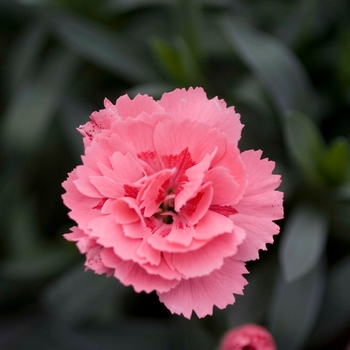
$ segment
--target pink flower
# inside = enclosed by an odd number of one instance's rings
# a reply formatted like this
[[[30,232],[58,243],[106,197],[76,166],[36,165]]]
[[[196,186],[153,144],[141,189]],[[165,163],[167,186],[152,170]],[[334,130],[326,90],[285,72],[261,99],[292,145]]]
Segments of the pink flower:
[[[247,324],[231,330],[226,333],[221,343],[219,350],[276,350],[276,346],[272,337],[270,333],[264,328],[260,326],[253,324]]]
[[[125,285],[132,285],[136,292],[157,292],[160,299],[172,313],[182,314],[189,319],[193,310],[201,317],[211,314],[214,305],[221,309],[234,302],[234,293],[241,294],[246,281],[242,275],[247,273],[244,261],[258,259],[260,249],[266,249],[266,243],[273,243],[273,236],[279,232],[279,227],[272,221],[283,218],[282,193],[274,190],[280,185],[280,176],[271,174],[275,163],[261,158],[261,151],[248,151],[241,153],[237,147],[243,125],[233,107],[227,108],[225,102],[216,98],[209,100],[202,88],[191,89],[180,89],[164,94],[158,102],[146,95],[137,95],[132,101],[125,95],[119,98],[115,105],[105,99],[105,109],[93,113],[89,122],[79,128],[84,138],[85,153],[82,157],[83,164],[76,167],[63,184],[66,192],[63,196],[64,203],[71,210],[69,216],[78,223],[65,238],[76,242],[80,252],[86,255],[85,266],[99,274],[113,275]]]

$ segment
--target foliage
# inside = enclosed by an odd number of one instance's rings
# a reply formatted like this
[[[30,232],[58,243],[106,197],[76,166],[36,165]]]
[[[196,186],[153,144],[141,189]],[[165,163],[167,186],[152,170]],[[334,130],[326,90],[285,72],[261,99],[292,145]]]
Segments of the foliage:
[[[0,1],[1,60],[0,129],[1,141],[0,198],[1,204],[0,349],[11,349],[213,349],[229,327],[248,322],[263,324],[272,332],[279,349],[343,349],[349,340],[350,306],[350,145],[350,71],[350,3],[345,0],[278,1],[204,0],[112,0],[97,1],[35,0]],[[285,222],[279,222],[283,230],[268,253],[262,252],[260,262],[252,262],[244,297],[238,297],[236,304],[201,321],[195,318],[190,321],[169,314],[153,295],[136,294],[115,280],[83,272],[81,259],[74,246],[61,238],[71,225],[61,201],[61,183],[79,160],[82,149],[80,137],[75,128],[87,120],[91,112],[101,108],[104,96],[113,101],[122,94],[148,93],[156,98],[166,91],[188,86],[202,86],[212,97],[217,95],[241,113],[244,130],[240,148],[264,149],[264,155],[275,161],[283,179],[281,190],[285,192]]]

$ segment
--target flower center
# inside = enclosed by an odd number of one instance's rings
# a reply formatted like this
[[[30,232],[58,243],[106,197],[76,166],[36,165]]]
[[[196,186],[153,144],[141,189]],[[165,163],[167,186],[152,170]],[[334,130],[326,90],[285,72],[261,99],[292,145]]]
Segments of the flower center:
[[[175,194],[173,193],[173,189],[169,189],[162,203],[160,204],[159,209],[160,209],[154,216],[165,223],[166,224],[170,224],[174,222],[173,215],[177,213],[176,212],[174,208],[174,202]]]

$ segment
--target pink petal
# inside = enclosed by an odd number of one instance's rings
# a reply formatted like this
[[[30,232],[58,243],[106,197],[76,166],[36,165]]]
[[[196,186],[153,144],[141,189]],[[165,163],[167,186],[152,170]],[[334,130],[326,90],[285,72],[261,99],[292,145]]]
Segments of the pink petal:
[[[129,145],[130,153],[137,156],[140,159],[147,163],[154,173],[155,172],[161,170],[161,168],[158,156],[154,147],[153,138],[154,130],[155,126],[138,119],[132,119],[128,118],[128,119],[122,122],[115,122],[112,126],[111,132],[117,134],[121,141]]]
[[[115,255],[112,249],[105,249],[101,254],[102,261],[104,265],[114,270],[114,276],[120,280],[124,285],[132,285],[135,291],[138,292],[145,291],[143,292],[149,293],[155,290],[161,293],[168,291],[176,286],[180,282],[176,279],[168,280],[170,279],[165,279],[157,275],[153,275],[148,273],[142,268],[137,264],[131,261],[125,261],[121,259]]]
[[[236,198],[236,194],[239,189],[239,185],[231,174],[228,168],[221,166],[217,166],[217,167],[210,169],[206,174],[204,182],[211,182],[213,189],[213,195],[212,204],[224,205],[230,204],[235,202]]]
[[[169,280],[174,280],[172,279],[181,280],[183,276],[178,272],[170,267],[168,263],[164,257],[162,257],[158,265],[152,265],[148,263],[146,263],[142,264],[142,268],[146,270],[149,273],[153,275],[158,275],[163,278]]]
[[[157,102],[153,100],[153,98],[147,95],[143,95],[137,94],[135,98],[131,100],[128,95],[124,95],[118,98],[116,102],[116,107],[120,116],[124,119],[128,118],[126,117],[136,118],[143,113],[149,114],[156,113],[160,113],[164,111],[164,110]]]
[[[160,264],[161,256],[161,252],[157,250],[154,249],[147,241],[147,239],[143,239],[137,251],[138,256],[145,259],[150,265],[156,265],[156,266]]]
[[[129,152],[124,155],[119,152],[114,152],[110,159],[111,164],[115,174],[113,179],[118,182],[123,183],[132,183],[137,181],[144,176],[143,170],[139,162],[139,160],[134,158]]]
[[[211,155],[207,154],[200,162],[193,166],[187,169],[184,173],[180,174],[179,179],[183,178],[183,181],[177,184],[176,192],[176,196],[174,202],[174,207],[175,211],[179,212],[181,208],[187,201],[189,199],[194,196],[197,191],[202,183],[206,172],[209,168],[212,161],[215,155],[216,151],[215,149]]]
[[[104,249],[104,248],[98,245],[93,246],[95,247],[89,249],[86,254],[86,258],[85,265],[87,269],[91,269],[92,270],[96,273],[98,274],[102,274],[106,273],[107,275],[111,275],[113,271],[109,268],[104,265],[101,259],[101,253]]]
[[[163,165],[163,168],[171,168],[176,167],[181,173],[202,160],[208,154],[212,154],[216,149],[216,153],[213,162],[217,162],[224,154],[226,149],[226,139],[221,135],[217,129],[213,129],[206,125],[185,120],[177,122],[171,119],[167,119],[155,125],[154,134],[154,145],[157,153]]]
[[[233,230],[233,233],[227,234],[223,234],[213,239],[202,247],[194,251],[183,253],[173,253],[172,260],[175,268],[187,278],[199,277],[202,276],[207,275],[214,270],[221,268],[226,257],[232,256],[237,252],[237,248],[242,242],[245,237],[245,233],[242,229]]]
[[[243,287],[248,283],[242,275],[248,272],[245,267],[243,262],[234,260],[231,258],[226,258],[223,266],[218,270],[213,271],[210,275],[181,281],[174,289],[164,293],[158,292],[159,298],[172,313],[178,314],[182,314],[189,319],[193,311],[200,317],[204,317],[212,314],[214,305],[221,309],[225,308],[229,304],[233,304],[235,300],[233,293],[238,294],[243,294]]]
[[[88,237],[87,236],[84,232],[84,231],[75,226],[71,228],[71,233],[66,234],[62,235],[69,241],[71,241],[75,242],[82,238]]]
[[[171,226],[172,226],[170,233],[164,238],[170,243],[174,243],[188,247],[192,242],[195,231],[192,226],[193,225],[189,225],[178,217],[179,216],[174,215],[174,221]]]
[[[240,152],[236,145],[232,143],[228,143],[225,154],[217,163],[213,164],[213,168],[219,167],[223,167],[229,170],[229,174],[233,177],[236,184],[236,189],[232,192],[230,192],[231,198],[230,202],[226,204],[237,204],[245,192],[247,185],[247,173],[244,162],[241,158]],[[223,181],[231,181],[227,179],[226,171],[222,176],[223,179],[226,179]],[[222,190],[218,194],[222,195]],[[221,175],[218,180],[221,180]]]
[[[97,172],[83,165],[76,167],[76,169],[77,179],[73,181],[75,185],[79,191],[80,192],[86,196],[96,198],[100,198],[104,196],[101,194],[91,182],[90,180],[90,176],[97,176],[102,175]]]
[[[78,130],[84,136],[91,141],[86,144],[90,145],[92,140],[105,129],[110,129],[111,125],[115,120],[119,118],[119,116],[115,107],[108,99],[105,99],[104,102],[105,109],[103,109],[97,112],[93,112],[90,117],[91,121],[79,127]]]
[[[280,229],[278,225],[267,219],[254,217],[242,214],[238,214],[234,216],[234,222],[235,226],[241,227],[246,233],[246,237],[243,243],[239,247],[237,252],[235,256],[235,259],[244,261],[255,260],[259,258],[259,250],[266,250],[266,243],[273,243],[273,236],[279,233]]]
[[[90,176],[89,180],[90,180],[91,184],[96,188],[101,197],[113,198],[117,198],[123,195],[124,193],[124,188],[121,184],[117,183],[110,179],[106,177],[100,176]]]
[[[240,138],[243,126],[240,122],[240,115],[234,111],[233,107],[227,108],[226,103],[216,97],[214,99],[208,100],[206,94],[202,88],[189,88],[187,92],[185,89],[177,89],[171,92],[163,94],[163,95],[159,103],[167,113],[171,114],[176,120],[188,120],[205,124],[212,128],[217,128],[220,132],[224,133],[230,142],[237,143]]]
[[[275,166],[275,162],[271,161],[267,159],[261,159],[262,151],[249,150],[249,151],[242,152],[241,157],[245,165],[248,176],[248,185],[244,195],[252,195],[252,194],[264,192],[276,189],[280,185],[281,181],[280,175],[273,175],[272,172]]]
[[[283,218],[283,193],[279,191],[270,191],[268,192],[258,193],[254,195],[250,195],[244,196],[242,200],[235,206],[238,212],[257,217],[264,217],[265,219],[278,220]]]
[[[116,199],[113,204],[113,211],[112,213],[116,222],[120,224],[128,224],[136,222],[142,219],[142,215],[138,206],[135,199],[130,197],[123,197]]]
[[[80,253],[84,254],[87,252],[96,245],[96,242],[87,235],[82,230],[77,227],[72,227],[71,229],[72,233],[62,235],[69,241],[77,242],[76,244],[78,249]]]
[[[151,232],[150,228],[146,227],[144,222],[143,224],[143,222],[139,220],[139,221],[128,224],[123,225],[123,229],[125,236],[135,239],[142,238],[150,236]]]
[[[173,242],[169,242],[166,238],[171,232],[171,225],[163,224],[148,238],[148,241],[153,248],[160,251],[165,252],[186,252],[198,249],[206,244],[206,241],[193,239],[190,245],[187,246]]]
[[[242,228],[246,231],[247,236],[243,244],[240,246],[235,258],[245,261],[257,259],[259,257],[258,250],[261,249],[266,250],[266,243],[273,243],[273,235],[279,234],[279,227],[271,221],[283,218],[283,206],[282,208],[283,197],[283,193],[274,190],[280,183],[280,176],[271,174],[274,167],[274,162],[271,162],[266,159],[260,159],[262,151],[247,151],[241,154],[246,167],[248,178],[248,182],[246,191],[241,201],[235,207],[238,213],[232,217],[234,224]]]
[[[224,335],[224,336],[220,344],[219,350],[249,349],[264,350],[275,350],[277,349],[274,341],[270,333],[264,328],[258,325],[254,324],[245,324],[241,326],[230,330]]]
[[[141,209],[145,207],[144,216],[146,217],[150,217],[158,211],[160,205],[163,201],[166,195],[167,187],[170,182],[170,179],[174,172],[174,170],[170,169],[165,169],[151,176],[146,179],[144,184],[139,193],[138,197],[138,201]]]
[[[63,201],[66,206],[71,209],[69,216],[78,223],[79,228],[85,231],[87,228],[89,222],[96,217],[100,215],[100,211],[94,208],[98,205],[102,198],[91,198],[84,195],[76,188],[74,181],[77,179],[76,170],[73,170],[69,175],[67,180],[63,182],[62,186],[66,191],[66,193],[62,195]]]
[[[210,210],[208,210],[202,219],[196,224],[194,238],[201,240],[208,240],[213,238],[224,233],[231,233],[234,227],[232,220],[222,215]]]
[[[202,219],[207,212],[211,204],[213,195],[213,191],[212,187],[210,183],[209,183],[202,186],[195,197],[187,201],[187,202],[183,207],[180,212],[181,216],[185,218],[190,225],[194,225],[198,223],[198,221]]]
[[[112,215],[107,215],[95,219],[90,223],[91,233],[90,235],[95,238],[97,242],[104,247],[109,248],[113,248],[116,255],[125,260],[131,260],[135,262],[140,263],[146,262],[146,259],[140,257],[137,253],[138,248],[142,242],[142,239],[132,239],[125,236],[123,230],[122,226],[116,223]]]

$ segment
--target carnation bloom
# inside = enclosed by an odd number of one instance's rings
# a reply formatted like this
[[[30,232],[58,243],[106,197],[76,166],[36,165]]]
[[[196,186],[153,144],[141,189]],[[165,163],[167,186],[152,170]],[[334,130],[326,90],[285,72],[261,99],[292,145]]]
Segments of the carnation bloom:
[[[270,333],[264,328],[260,326],[253,324],[246,324],[244,325],[233,329],[227,332],[223,338],[220,346],[219,350],[276,350],[276,346],[274,341]]]
[[[282,193],[274,190],[280,185],[280,176],[271,174],[275,163],[261,158],[262,151],[240,152],[237,145],[241,135],[242,125],[233,107],[227,108],[225,102],[216,98],[209,100],[202,88],[166,92],[158,102],[146,95],[138,95],[132,100],[125,94],[113,104],[105,99],[105,109],[92,113],[90,121],[78,129],[83,136],[85,150],[81,164],[75,168],[63,184],[66,192],[63,196],[64,203],[71,210],[69,215],[77,224],[65,238],[76,243],[81,253],[86,255],[85,266],[99,274],[113,275],[125,285],[131,285],[136,292],[157,292],[160,299],[172,313],[182,314],[189,319],[193,310],[200,318],[212,313],[213,305],[221,309],[234,302],[234,293],[241,294],[246,281],[242,275],[246,273],[245,261],[257,259],[259,249],[266,249],[266,243],[273,243],[273,236],[279,232],[279,227],[272,221],[283,217]]]

